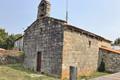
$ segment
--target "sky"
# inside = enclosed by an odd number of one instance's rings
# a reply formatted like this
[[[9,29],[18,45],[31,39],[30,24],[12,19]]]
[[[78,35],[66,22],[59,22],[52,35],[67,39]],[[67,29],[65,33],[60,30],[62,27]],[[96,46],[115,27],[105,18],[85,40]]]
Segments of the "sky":
[[[78,27],[94,33],[104,37],[111,40],[115,40],[116,38],[120,37],[120,0],[69,0],[69,9],[68,7],[69,15],[69,23]],[[23,32],[32,22],[36,20],[37,14],[38,6],[41,0],[0,0],[0,27],[5,28],[8,32],[12,34],[23,33]],[[66,8],[66,0],[50,0],[51,4],[51,15],[52,17],[60,19],[65,20]]]

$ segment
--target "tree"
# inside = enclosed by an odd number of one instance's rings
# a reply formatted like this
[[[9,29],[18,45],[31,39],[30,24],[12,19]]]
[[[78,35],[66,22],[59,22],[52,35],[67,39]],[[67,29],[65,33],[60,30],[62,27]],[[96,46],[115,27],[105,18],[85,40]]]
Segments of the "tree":
[[[14,34],[15,40],[22,36],[22,34],[16,34],[15,35]]]
[[[12,49],[14,46],[14,44],[15,40],[22,36],[22,34],[12,34],[8,35],[8,33],[4,30],[6,29],[1,29],[0,27],[0,48],[8,49]]]
[[[114,41],[114,45],[120,45],[120,38],[118,38]]]
[[[6,41],[7,45],[7,49],[12,49],[14,47],[15,37],[14,35],[10,35],[7,39]]]
[[[6,30],[5,29],[1,29],[0,27],[0,48],[6,48],[7,44],[6,45],[6,41],[8,37],[8,33],[4,31]]]
[[[12,49],[14,46],[15,40],[22,36],[22,34],[15,34],[17,35],[12,34],[10,35],[9,36],[6,42],[7,44],[7,49]]]

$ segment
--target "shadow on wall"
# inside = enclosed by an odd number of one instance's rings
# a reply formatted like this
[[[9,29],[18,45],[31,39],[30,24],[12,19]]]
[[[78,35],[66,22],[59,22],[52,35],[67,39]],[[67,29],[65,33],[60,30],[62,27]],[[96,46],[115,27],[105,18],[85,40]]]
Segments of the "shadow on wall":
[[[98,71],[101,72],[105,72],[105,63],[103,59],[102,57],[102,59],[99,66],[98,67]]]

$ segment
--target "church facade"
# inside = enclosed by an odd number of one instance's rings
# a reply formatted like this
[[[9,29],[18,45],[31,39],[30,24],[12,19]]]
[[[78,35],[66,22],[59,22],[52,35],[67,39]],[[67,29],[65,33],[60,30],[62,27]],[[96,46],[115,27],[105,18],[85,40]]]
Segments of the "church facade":
[[[35,71],[59,77],[63,79],[69,77],[69,68],[70,66],[74,66],[78,68],[78,76],[81,75],[90,74],[98,69],[99,60],[99,50],[101,46],[108,47],[110,48],[111,46],[111,41],[104,38],[100,36],[82,29],[76,27],[68,24],[66,21],[50,17],[50,6],[51,8],[50,1],[48,0],[42,0],[38,8],[38,15],[36,21],[31,24],[25,31],[24,38],[24,48],[25,56],[24,65],[25,67]]]

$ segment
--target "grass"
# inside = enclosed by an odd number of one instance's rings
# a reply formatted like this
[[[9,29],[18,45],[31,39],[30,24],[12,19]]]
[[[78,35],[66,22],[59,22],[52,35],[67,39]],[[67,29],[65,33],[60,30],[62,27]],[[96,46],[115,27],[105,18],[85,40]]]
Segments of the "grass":
[[[96,72],[91,76],[89,77],[92,78],[96,78],[102,76],[109,75],[111,73],[103,72]]]
[[[4,65],[0,66],[0,80],[59,80],[59,79],[47,76],[35,73],[32,71],[28,70],[24,68],[23,68],[22,64],[11,64],[9,65]],[[106,75],[110,74],[109,73],[103,72],[95,72],[94,74],[88,77],[82,76],[78,79],[78,80],[82,80],[80,78],[88,78],[86,80],[98,77]]]
[[[83,80],[81,79],[87,80],[99,77],[107,75],[111,74],[110,73],[104,72],[95,72],[90,76],[87,77],[85,76],[78,77],[80,78],[77,80]]]
[[[13,64],[9,65],[4,65],[0,66],[0,80],[59,80],[56,78],[50,77],[39,74],[37,74],[29,70],[24,69],[21,64]]]

